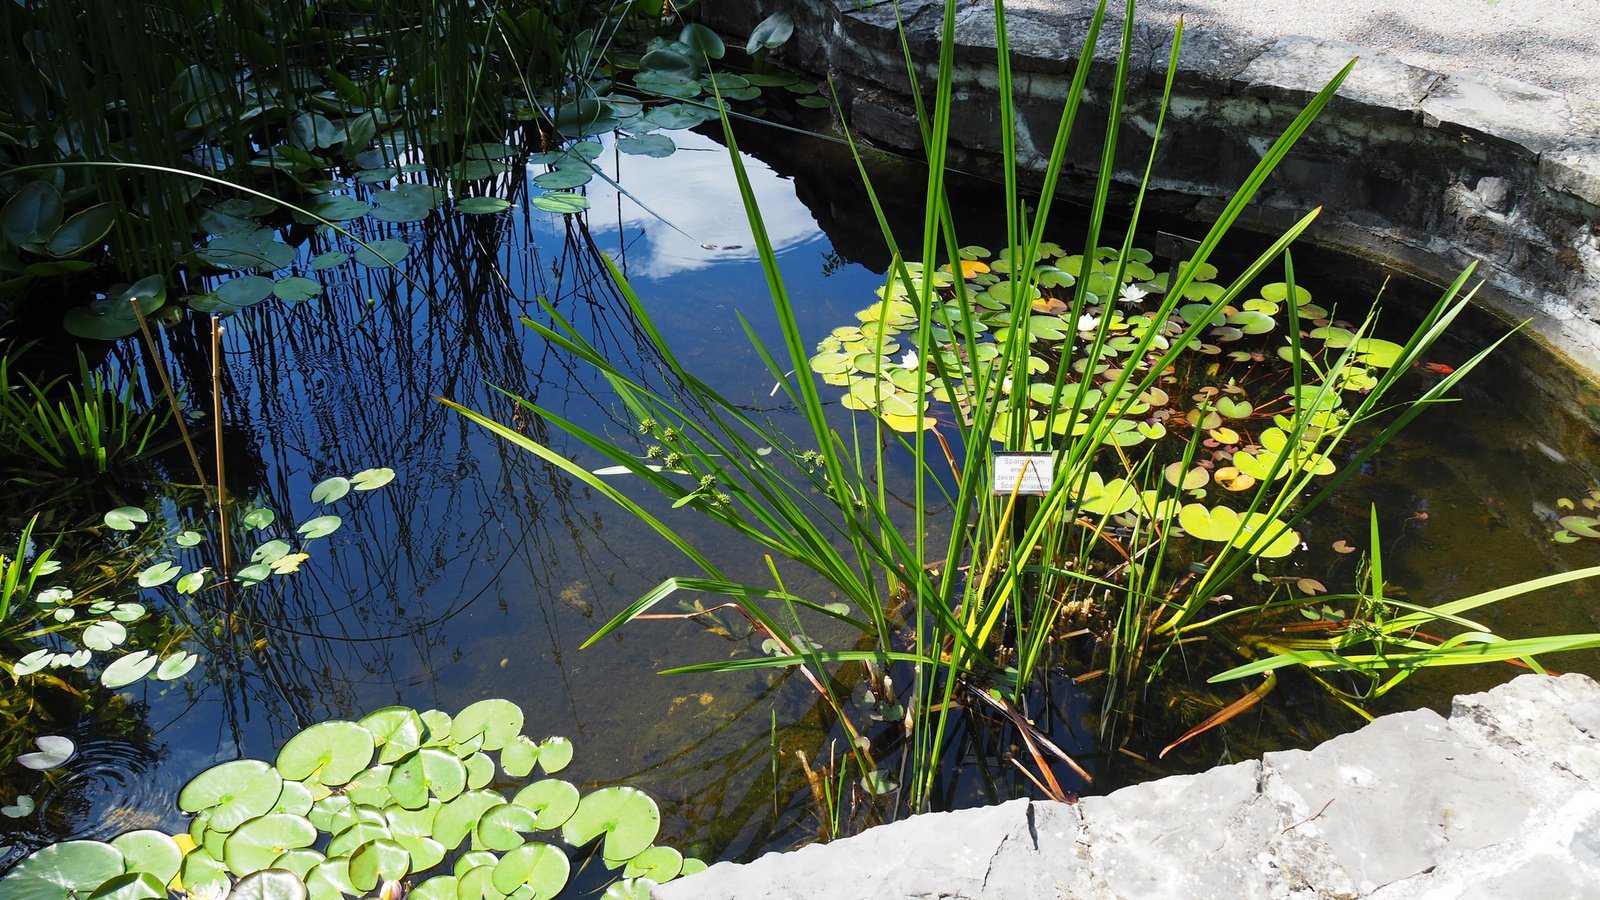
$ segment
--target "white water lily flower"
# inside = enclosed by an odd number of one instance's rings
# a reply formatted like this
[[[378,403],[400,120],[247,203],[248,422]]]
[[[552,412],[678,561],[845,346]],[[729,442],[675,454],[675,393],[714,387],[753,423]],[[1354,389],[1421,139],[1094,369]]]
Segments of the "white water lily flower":
[[[1079,319],[1077,323],[1077,327],[1080,332],[1094,332],[1098,328],[1100,321],[1100,317],[1084,314]]]
[[[1130,284],[1123,287],[1119,296],[1119,301],[1130,304],[1139,304],[1148,296],[1148,292],[1135,285]]]
[[[902,357],[899,363],[900,367],[910,370],[914,370],[920,367],[920,360],[915,350],[908,350]]]

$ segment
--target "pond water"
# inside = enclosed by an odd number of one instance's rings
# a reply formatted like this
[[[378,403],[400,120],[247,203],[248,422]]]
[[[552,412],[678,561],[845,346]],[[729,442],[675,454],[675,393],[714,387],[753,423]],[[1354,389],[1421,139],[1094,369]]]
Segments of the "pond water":
[[[694,373],[784,423],[787,415],[735,315],[775,343],[774,315],[721,144],[681,132],[678,153],[662,160],[605,153],[599,160],[628,194],[592,182],[590,213],[566,218],[518,207],[505,216],[442,218],[389,229],[414,245],[406,267],[419,287],[383,270],[341,268],[324,277],[325,296],[297,306],[261,305],[228,320],[225,347],[229,490],[253,496],[291,522],[310,515],[309,489],[325,477],[380,465],[395,469],[395,484],[359,498],[341,530],[292,578],[276,578],[223,629],[196,642],[206,659],[183,681],[128,688],[147,727],[132,734],[78,733],[82,754],[43,800],[66,835],[108,837],[131,827],[185,828],[173,801],[179,787],[209,764],[242,756],[269,759],[289,736],[312,723],[397,704],[453,711],[481,698],[507,697],[527,711],[526,734],[564,734],[577,744],[569,779],[584,786],[625,781],[648,790],[663,806],[663,841],[707,858],[743,858],[813,839],[816,825],[795,751],[825,758],[835,732],[804,681],[779,673],[657,676],[661,668],[760,652],[738,623],[640,622],[582,652],[577,648],[604,622],[666,576],[696,574],[691,563],[604,498],[462,419],[434,399],[443,396],[510,422],[590,468],[604,463],[513,408],[498,386],[631,444],[633,427],[593,374],[576,368],[519,322],[544,297],[614,359],[659,383],[657,361],[592,253],[612,254]],[[1313,549],[1294,565],[1337,591],[1350,588],[1357,560],[1332,551],[1333,541],[1365,534],[1368,504],[1378,503],[1389,579],[1425,605],[1540,575],[1600,563],[1600,542],[1553,543],[1555,501],[1589,489],[1600,457],[1590,424],[1540,393],[1558,375],[1523,341],[1468,380],[1461,402],[1432,409],[1337,496],[1304,534]],[[886,263],[880,240],[836,148],[752,135],[764,159],[747,159],[805,333],[818,340],[868,302]],[[1060,685],[1048,731],[1099,777],[1084,793],[1317,740],[1360,722],[1292,672],[1275,698],[1157,764],[1094,746],[1095,683]],[[1583,583],[1507,603],[1483,617],[1510,636],[1599,631],[1595,591]],[[761,554],[692,513],[638,490],[633,496],[712,554],[733,580],[768,581]],[[1509,666],[1419,675],[1373,710],[1446,705],[1452,692],[1483,689],[1513,673]],[[1158,747],[1215,710],[1213,692],[1181,684],[1150,702],[1142,727]],[[1299,263],[1302,283],[1355,304],[1370,296],[1382,273],[1375,267],[1310,252]],[[987,782],[974,766],[945,792],[948,804],[966,805],[1027,790],[1017,777]],[[917,170],[904,165],[882,167],[897,215],[916,216]],[[958,197],[973,217],[964,241],[985,242],[994,189],[968,183]],[[1437,355],[1458,364],[1494,325],[1479,320]],[[199,375],[196,335],[168,334],[183,378]],[[1429,297],[1429,287],[1397,281],[1386,294],[1397,312]],[[1547,663],[1600,675],[1600,655],[1583,652]],[[1256,242],[1242,236],[1217,263],[1227,276]],[[796,573],[789,589],[827,602],[827,588]],[[1054,240],[1070,247],[1075,210],[1064,210]],[[520,197],[525,172],[512,170],[503,196]],[[1160,224],[1198,234],[1199,225]]]

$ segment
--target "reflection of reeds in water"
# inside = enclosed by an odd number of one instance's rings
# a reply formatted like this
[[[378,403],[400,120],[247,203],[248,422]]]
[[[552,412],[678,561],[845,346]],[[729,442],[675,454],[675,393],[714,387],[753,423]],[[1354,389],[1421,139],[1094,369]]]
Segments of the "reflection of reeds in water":
[[[433,395],[509,411],[492,384],[562,406],[568,397],[582,397],[584,410],[604,409],[603,389],[569,369],[519,321],[535,295],[549,298],[596,342],[636,362],[641,377],[652,376],[646,341],[631,331],[632,320],[612,314],[614,298],[583,225],[571,219],[553,241],[520,216],[436,218],[408,227],[374,224],[369,237],[403,236],[414,246],[405,264],[420,291],[391,271],[345,268],[324,272],[325,295],[301,307],[259,307],[230,318],[224,342],[224,404],[230,495],[276,509],[282,534],[316,513],[305,498],[308,486],[325,477],[385,464],[400,472],[395,484],[332,509],[347,520],[336,547],[312,541],[313,559],[293,576],[272,579],[224,604],[215,590],[198,596],[200,608],[227,621],[220,640],[206,627],[210,675],[221,689],[209,695],[235,723],[263,712],[278,740],[327,716],[354,717],[403,693],[438,693],[440,669],[453,662],[492,666],[473,652],[480,634],[458,616],[491,603],[515,620],[542,620],[557,657],[574,641],[561,630],[558,595],[573,581],[603,584],[634,565],[584,507],[586,493],[550,467],[468,430]],[[207,354],[200,336],[177,328],[162,338],[192,407],[205,407]],[[249,531],[233,536],[241,559],[269,534]],[[518,426],[544,438],[544,422],[526,418]]]

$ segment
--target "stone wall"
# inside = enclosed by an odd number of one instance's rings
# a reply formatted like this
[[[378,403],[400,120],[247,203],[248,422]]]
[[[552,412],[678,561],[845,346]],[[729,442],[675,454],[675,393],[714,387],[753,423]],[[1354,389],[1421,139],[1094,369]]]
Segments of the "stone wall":
[[[656,900],[1172,900],[1320,900],[1336,898],[1387,900],[1584,900],[1600,896],[1600,686],[1585,675],[1526,675],[1485,693],[1457,697],[1448,720],[1429,710],[1393,714],[1309,751],[1284,751],[1191,776],[1176,776],[1068,804],[1018,800],[992,807],[912,817],[848,839],[767,856],[745,865],[721,863],[700,874],[655,888]]]
[[[1446,285],[1473,259],[1486,284],[1480,302],[1513,322],[1531,318],[1534,333],[1593,377],[1600,370],[1600,112],[1593,103],[1485,73],[1436,73],[1357,46],[1308,37],[1260,38],[1196,30],[1186,31],[1150,197],[1159,208],[1210,221],[1308,99],[1352,58],[1362,58],[1334,100],[1269,180],[1240,222],[1249,229],[1278,232],[1313,208],[1323,207],[1309,239]],[[701,0],[703,19],[728,34],[745,35],[770,12],[787,9],[796,21],[794,37],[777,54],[787,65],[837,81],[851,128],[870,143],[916,153],[918,132],[893,4],[836,0]],[[1052,0],[1008,13],[1016,93],[1018,161],[1037,180],[1044,169],[1090,20],[1087,0]],[[985,0],[963,1],[958,19],[951,163],[974,172],[998,173],[1000,133],[993,7]],[[1134,186],[1148,152],[1168,65],[1172,28],[1164,22],[1135,20],[1133,74],[1117,161],[1117,181]],[[1070,175],[1088,176],[1096,171],[1122,24],[1111,19],[1090,61],[1089,92],[1066,163]],[[944,3],[940,0],[901,0],[898,4],[923,91],[932,92]],[[1087,178],[1067,178],[1062,191],[1081,194],[1093,186]]]

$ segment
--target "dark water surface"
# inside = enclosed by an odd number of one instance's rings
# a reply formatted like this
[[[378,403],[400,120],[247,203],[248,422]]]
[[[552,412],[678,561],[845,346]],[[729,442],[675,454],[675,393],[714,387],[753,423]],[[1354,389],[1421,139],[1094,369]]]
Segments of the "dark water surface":
[[[725,633],[690,621],[638,623],[582,652],[578,648],[600,625],[664,577],[701,573],[608,500],[448,411],[435,395],[490,413],[593,468],[605,462],[516,410],[492,386],[501,386],[632,445],[632,427],[601,383],[521,325],[543,296],[614,359],[660,383],[658,363],[591,253],[612,253],[690,368],[724,392],[787,420],[735,313],[776,344],[773,312],[722,146],[684,133],[672,158],[601,157],[632,198],[593,182],[589,215],[566,218],[520,208],[507,216],[444,218],[392,228],[415,246],[405,265],[425,293],[387,272],[344,267],[325,280],[325,296],[295,307],[261,305],[226,323],[230,489],[253,494],[289,522],[309,516],[308,491],[322,478],[379,465],[396,469],[394,484],[358,498],[341,528],[294,577],[271,579],[246,611],[239,635],[205,640],[203,666],[176,684],[141,683],[128,690],[147,707],[148,738],[134,743],[80,737],[85,751],[51,796],[72,835],[108,836],[134,826],[186,827],[173,803],[178,787],[209,764],[242,756],[269,759],[301,727],[397,704],[454,711],[479,698],[506,697],[526,710],[528,735],[565,734],[578,745],[570,779],[588,785],[628,780],[662,802],[665,841],[707,857],[744,857],[808,840],[816,828],[793,750],[815,756],[833,733],[804,680],[775,673],[659,676],[661,668],[760,652],[738,621],[724,616]],[[1430,410],[1302,531],[1313,549],[1291,566],[1337,590],[1350,589],[1359,555],[1334,554],[1332,541],[1364,537],[1369,503],[1379,504],[1387,577],[1422,605],[1600,561],[1600,541],[1564,546],[1551,542],[1557,497],[1578,497],[1595,478],[1596,442],[1588,424],[1539,393],[1549,375],[1525,341],[1468,381],[1462,402]],[[797,183],[747,158],[804,332],[813,343],[870,302],[886,258],[848,169],[806,180],[834,150],[791,143],[772,165],[801,173]],[[1085,752],[1099,789],[1315,740],[1359,721],[1291,674],[1279,696],[1158,764]],[[1594,590],[1580,583],[1508,603],[1481,616],[1508,636],[1599,631]],[[641,490],[633,497],[687,535],[736,581],[769,582],[759,550]],[[1368,301],[1382,273],[1367,265],[1307,253],[1299,274],[1321,303]],[[1488,687],[1514,673],[1508,666],[1417,676],[1378,708],[1447,707],[1451,693]],[[1150,737],[1171,739],[1216,709],[1181,686],[1148,697]],[[1083,723],[1096,704],[1092,684],[1060,690],[1059,743],[1092,751]],[[887,172],[891,206],[915,216],[917,172],[898,165]],[[976,803],[1026,786],[964,778],[948,794],[951,803]],[[1477,321],[1438,360],[1458,364],[1493,326]],[[965,187],[980,243],[993,189]],[[789,590],[827,601],[827,587],[785,569]],[[1428,296],[1426,285],[1394,284],[1388,289],[1399,307]],[[1600,674],[1600,656],[1585,652],[1549,663]],[[1254,244],[1245,237],[1219,265],[1227,278]],[[1064,212],[1062,246],[1077,239]]]

